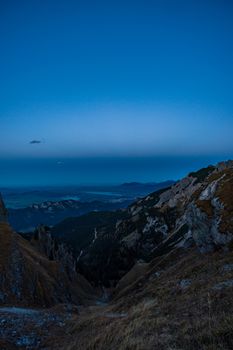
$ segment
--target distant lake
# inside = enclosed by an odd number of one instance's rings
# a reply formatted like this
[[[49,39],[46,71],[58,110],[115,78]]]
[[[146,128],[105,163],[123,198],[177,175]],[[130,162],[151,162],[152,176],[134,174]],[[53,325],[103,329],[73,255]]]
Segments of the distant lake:
[[[121,194],[112,192],[109,192],[105,191],[107,192],[101,191],[86,191],[85,193],[89,194],[93,194],[107,196],[121,196]]]

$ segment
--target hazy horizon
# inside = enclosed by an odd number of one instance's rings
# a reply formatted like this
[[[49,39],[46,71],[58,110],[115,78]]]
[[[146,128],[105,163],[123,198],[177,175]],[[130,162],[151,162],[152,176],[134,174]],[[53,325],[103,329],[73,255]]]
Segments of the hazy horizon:
[[[99,1],[49,0],[45,2],[24,0],[26,1],[0,2],[0,38],[1,42],[0,71],[1,80],[0,89],[0,185],[35,184],[117,183],[129,181],[158,181],[180,178],[190,171],[217,161],[233,157],[233,44],[233,4],[228,1],[147,0],[143,1]]]
[[[188,173],[229,158],[215,157],[149,157],[101,158],[57,159],[34,159],[2,160],[0,164],[0,187],[22,187],[64,186],[95,185],[116,185],[128,182],[141,182],[145,183],[152,182],[160,182],[170,180],[177,180],[187,175]]]

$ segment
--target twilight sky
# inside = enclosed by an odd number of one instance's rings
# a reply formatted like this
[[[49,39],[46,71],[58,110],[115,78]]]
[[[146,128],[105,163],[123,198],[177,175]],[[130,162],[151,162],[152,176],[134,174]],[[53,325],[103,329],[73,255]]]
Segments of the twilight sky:
[[[1,44],[0,69],[0,159],[58,158],[109,157],[197,156],[217,156],[221,158],[232,157],[233,151],[233,4],[232,0],[105,0],[94,1],[88,0],[32,0],[0,0],[0,40]]]

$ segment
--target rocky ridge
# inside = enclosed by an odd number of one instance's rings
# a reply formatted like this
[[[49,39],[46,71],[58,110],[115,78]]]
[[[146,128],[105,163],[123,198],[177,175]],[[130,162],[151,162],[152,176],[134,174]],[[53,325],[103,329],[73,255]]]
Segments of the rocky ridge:
[[[189,174],[189,175],[170,188],[160,193],[156,192],[137,202],[129,207],[129,219],[118,224],[116,228],[116,235],[120,238],[122,247],[129,250],[133,250],[139,254],[139,258],[148,258],[152,255],[156,255],[162,247],[188,247],[195,244],[202,253],[209,252],[219,248],[229,248],[233,239],[233,213],[232,209],[233,199],[233,161],[219,163],[216,167],[211,166],[198,172]]]
[[[128,206],[132,201],[132,200],[125,199],[113,202],[104,202],[99,201],[83,202],[77,200],[73,200],[69,200],[53,201],[48,201],[41,203],[37,204],[33,204],[29,207],[18,209],[8,209],[9,215],[9,223],[13,226],[15,230],[23,232],[33,232],[37,226],[42,225],[52,226],[58,223],[68,217],[77,217],[85,214],[92,211],[113,211],[119,208],[124,208]]]
[[[139,261],[149,262],[155,257],[169,252],[174,249],[188,249],[195,246],[201,253],[209,253],[219,249],[229,250],[232,246],[233,236],[233,161],[227,161],[200,170],[192,173],[169,188],[160,190],[151,194],[129,206],[123,218],[115,217],[115,224],[111,226],[101,225],[97,228],[97,238],[94,243],[85,249],[79,262],[84,274],[94,265],[103,271],[101,256],[108,255],[107,262],[104,267],[105,271],[105,281],[109,280],[109,285],[115,285],[117,281]],[[112,249],[104,250],[102,242],[110,239]],[[75,227],[78,240],[79,228],[78,222],[74,222],[70,228]],[[95,226],[92,230],[94,237]]]

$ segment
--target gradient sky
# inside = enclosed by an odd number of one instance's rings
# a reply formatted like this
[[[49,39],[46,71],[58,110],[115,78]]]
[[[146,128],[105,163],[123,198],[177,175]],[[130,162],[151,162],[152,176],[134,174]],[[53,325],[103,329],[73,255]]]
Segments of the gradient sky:
[[[207,156],[232,157],[233,153],[233,2],[229,0],[163,0],[119,1],[26,0],[0,0],[0,40],[1,44],[0,69],[0,159],[58,158],[97,157]],[[33,139],[42,142],[32,144]]]

